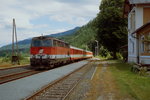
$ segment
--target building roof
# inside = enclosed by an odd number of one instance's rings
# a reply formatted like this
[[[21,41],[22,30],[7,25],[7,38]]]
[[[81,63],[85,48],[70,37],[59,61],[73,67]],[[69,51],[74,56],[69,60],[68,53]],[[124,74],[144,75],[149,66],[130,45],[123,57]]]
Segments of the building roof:
[[[126,17],[127,17],[129,12],[130,12],[135,5],[140,4],[150,4],[150,0],[125,0],[124,5],[124,9],[123,16]]]
[[[145,24],[136,30],[131,34],[133,34],[137,33],[138,34],[143,34],[150,31],[150,22],[149,22]]]
[[[132,4],[141,4],[150,3],[150,0],[129,0],[129,3]]]

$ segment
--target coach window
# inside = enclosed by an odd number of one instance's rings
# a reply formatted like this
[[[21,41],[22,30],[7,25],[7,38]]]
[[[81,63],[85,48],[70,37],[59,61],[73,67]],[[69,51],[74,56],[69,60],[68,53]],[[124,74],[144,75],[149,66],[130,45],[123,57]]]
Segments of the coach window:
[[[53,42],[53,46],[56,46],[56,43],[54,39]]]
[[[64,47],[64,43],[62,41],[61,43],[61,47]]]
[[[57,41],[59,48],[61,45],[60,41]]]
[[[61,42],[59,40],[58,45],[59,43],[59,47],[61,47]]]
[[[56,48],[57,44],[57,41],[55,39],[54,41],[54,45]]]
[[[60,42],[58,40],[57,42],[57,46],[59,47],[60,46]]]
[[[70,45],[66,44],[66,48],[69,48],[69,46]]]
[[[68,48],[67,44],[65,43],[64,42],[65,48]]]
[[[68,49],[69,47],[68,43],[67,45],[66,43],[67,47]]]
[[[59,46],[59,42],[57,40],[56,42],[56,46]]]
[[[61,42],[61,47],[63,47],[63,42]]]
[[[62,42],[58,41],[58,46],[61,47],[61,43]]]
[[[61,47],[62,44],[59,40],[59,46]]]
[[[66,47],[66,43],[63,43],[63,47],[67,48]]]

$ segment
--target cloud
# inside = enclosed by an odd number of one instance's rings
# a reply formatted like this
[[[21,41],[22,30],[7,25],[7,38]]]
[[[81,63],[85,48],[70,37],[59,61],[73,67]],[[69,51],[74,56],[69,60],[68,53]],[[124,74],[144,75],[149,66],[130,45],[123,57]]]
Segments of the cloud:
[[[63,31],[67,29],[73,28],[77,26],[81,26],[87,23],[95,17],[99,10],[99,4],[101,0],[52,0],[1,0],[0,7],[0,47],[1,45],[2,44],[11,43],[12,25],[12,19],[15,18],[16,20],[17,32],[21,34],[18,34],[18,39],[21,40],[30,37],[38,35],[40,35],[45,32],[52,33]],[[48,17],[45,22],[47,23],[42,23],[43,18],[45,18]]]

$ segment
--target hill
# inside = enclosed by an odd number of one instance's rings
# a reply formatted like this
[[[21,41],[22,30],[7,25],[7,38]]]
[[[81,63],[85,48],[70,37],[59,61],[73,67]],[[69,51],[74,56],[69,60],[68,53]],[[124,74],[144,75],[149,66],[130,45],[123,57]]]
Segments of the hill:
[[[29,51],[29,49],[31,41],[32,38],[30,38],[20,41],[18,41],[19,50],[22,52],[28,53]],[[76,27],[76,28],[63,32],[58,33],[54,34],[46,35],[48,36],[57,38],[64,37],[68,35],[71,35],[76,34],[74,33],[80,29],[80,27]],[[0,48],[0,56],[3,56],[11,52],[12,45],[10,44],[5,46],[4,46]]]
[[[63,32],[55,34],[47,35],[49,36],[57,38],[64,36],[71,35],[80,29],[80,27],[78,27],[74,28],[74,29]]]

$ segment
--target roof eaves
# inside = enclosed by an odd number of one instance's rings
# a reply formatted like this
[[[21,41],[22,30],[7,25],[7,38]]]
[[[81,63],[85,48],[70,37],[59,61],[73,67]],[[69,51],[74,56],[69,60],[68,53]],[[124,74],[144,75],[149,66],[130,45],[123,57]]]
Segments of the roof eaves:
[[[129,3],[132,4],[145,4],[150,3],[150,0],[129,0]]]

